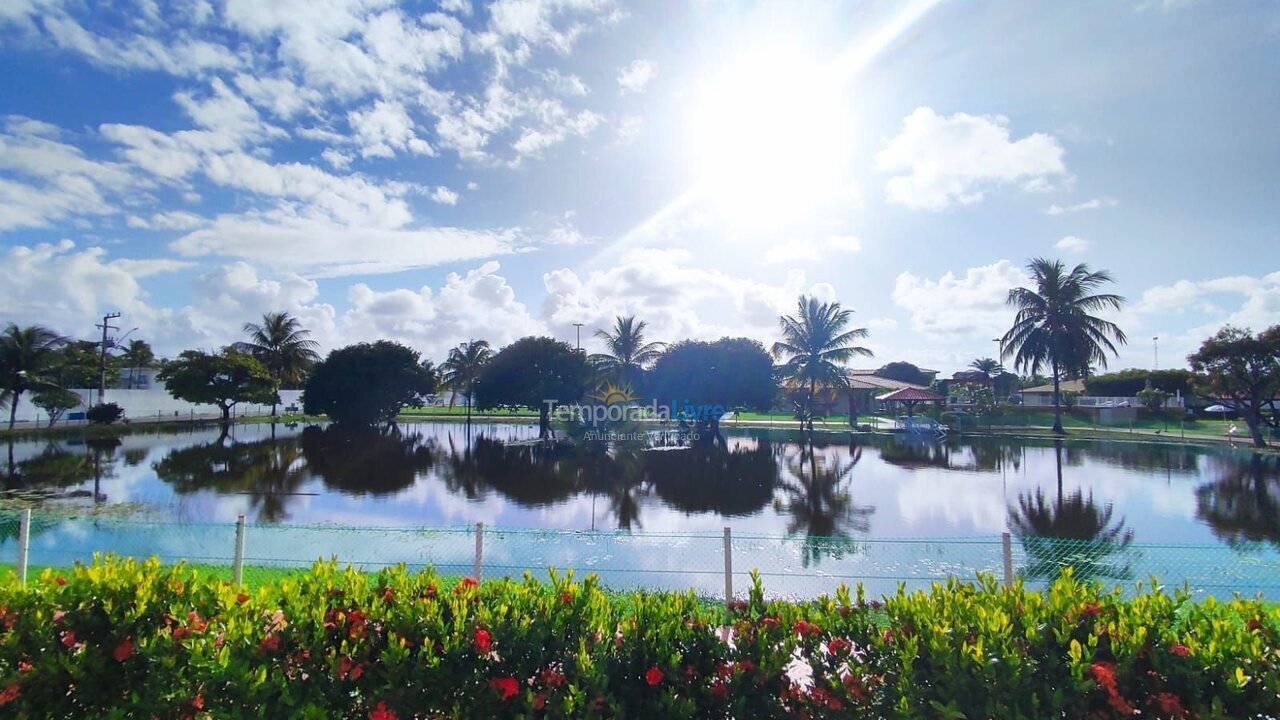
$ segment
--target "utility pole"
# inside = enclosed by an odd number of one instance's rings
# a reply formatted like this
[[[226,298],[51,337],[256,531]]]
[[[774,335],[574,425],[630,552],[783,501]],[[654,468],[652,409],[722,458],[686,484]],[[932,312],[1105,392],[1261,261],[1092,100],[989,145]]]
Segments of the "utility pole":
[[[102,328],[102,340],[100,354],[100,379],[98,399],[99,404],[105,403],[106,378],[106,357],[108,346],[108,332],[113,329],[118,330],[118,327],[110,325],[110,320],[116,319],[122,316],[120,312],[110,313],[104,315],[102,324],[94,326]]]
[[[577,333],[577,351],[581,353],[581,329],[585,323],[577,322],[572,324],[576,327]]]
[[[1153,336],[1153,358],[1154,370],[1159,371],[1158,358],[1158,336]]]

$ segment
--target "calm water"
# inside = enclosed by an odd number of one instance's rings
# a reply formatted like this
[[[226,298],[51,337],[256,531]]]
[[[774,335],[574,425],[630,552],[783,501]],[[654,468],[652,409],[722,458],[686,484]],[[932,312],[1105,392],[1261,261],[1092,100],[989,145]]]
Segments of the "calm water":
[[[1093,548],[1082,561],[1100,576],[1131,579],[1157,569],[1166,577],[1188,560],[1133,559],[1124,549],[1157,542],[1209,546],[1227,554],[1196,560],[1212,567],[1243,558],[1272,574],[1280,533],[1280,460],[1245,452],[1123,442],[1064,442],[955,438],[939,443],[819,434],[810,442],[797,432],[728,429],[725,442],[692,448],[587,450],[537,445],[531,424],[479,424],[468,434],[457,422],[404,425],[395,434],[347,434],[332,428],[294,429],[242,426],[223,439],[214,428],[181,434],[128,436],[118,443],[16,443],[5,487],[58,506],[117,505],[124,514],[180,523],[232,522],[241,513],[264,525],[335,524],[385,528],[458,527],[479,522],[503,528],[631,531],[631,547],[602,548],[599,556],[563,560],[586,565],[626,555],[655,573],[653,557],[693,551],[669,544],[645,549],[646,537],[661,533],[712,537],[728,524],[739,537],[761,536],[747,551],[781,554],[787,572],[805,570],[845,577],[841,558],[880,555],[860,573],[916,577],[919,563],[937,562],[936,573],[971,564],[955,557],[966,538],[987,542],[1008,529],[1018,538],[1019,567],[1034,575],[1054,548],[1046,550],[1037,537],[1071,538]],[[535,551],[514,546],[504,556],[511,570],[560,557],[544,537]],[[43,539],[50,552],[100,531],[66,524]],[[172,532],[115,542],[114,549],[146,553],[150,542],[169,543]],[[935,539],[902,556],[878,548],[879,540]],[[982,567],[999,568],[999,549],[979,544]],[[765,535],[798,538],[799,550],[771,548]],[[389,533],[376,542],[408,548],[410,535]],[[310,541],[295,535],[274,542],[311,552]],[[467,537],[450,538],[460,559],[470,553]],[[372,545],[353,539],[350,552],[358,555]],[[1230,588],[1254,591],[1246,578]],[[715,546],[703,542],[710,567]],[[432,556],[426,546],[408,557]]]

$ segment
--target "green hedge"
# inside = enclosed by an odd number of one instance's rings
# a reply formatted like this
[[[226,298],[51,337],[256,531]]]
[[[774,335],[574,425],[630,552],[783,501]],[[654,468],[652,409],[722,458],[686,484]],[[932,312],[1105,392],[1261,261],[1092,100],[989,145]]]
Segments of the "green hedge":
[[[0,582],[0,717],[215,718],[596,718],[1242,718],[1280,715],[1279,609],[1256,601],[1215,602],[1152,590],[1129,600],[1066,576],[1045,592],[1001,589],[989,578],[868,602],[841,589],[834,597],[804,603],[766,602],[757,580],[748,600],[727,609],[708,605],[692,594],[609,594],[590,578],[447,584],[431,571],[412,575],[402,567],[369,574],[320,563],[309,572],[247,593],[197,570],[108,557],[60,576],[49,571],[23,589],[11,578]]]

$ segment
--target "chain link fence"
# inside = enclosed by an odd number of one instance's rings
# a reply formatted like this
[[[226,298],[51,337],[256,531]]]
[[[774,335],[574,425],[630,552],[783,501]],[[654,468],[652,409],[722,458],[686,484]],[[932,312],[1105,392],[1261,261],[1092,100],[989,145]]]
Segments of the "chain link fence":
[[[413,568],[431,566],[446,576],[519,577],[527,571],[544,578],[548,568],[597,574],[610,589],[692,590],[705,597],[745,596],[751,571],[759,571],[769,596],[801,599],[834,592],[839,585],[860,584],[871,597],[894,592],[899,584],[918,590],[952,577],[970,579],[983,572],[1007,582],[1017,577],[1035,586],[1047,584],[1071,566],[1076,576],[1129,588],[1155,578],[1167,587],[1187,585],[1197,595],[1257,594],[1280,601],[1280,551],[1269,545],[1140,544],[1124,540],[1077,540],[1030,536],[998,536],[950,538],[891,538],[779,536],[744,533],[685,533],[543,530],[466,526],[446,528],[364,527],[321,525],[148,522],[110,518],[67,518],[32,512],[24,523],[23,513],[0,514],[0,565],[31,572],[47,567],[63,568],[91,560],[94,553],[108,553],[204,566],[228,578],[255,585],[307,567],[319,559],[331,559],[369,571],[402,563]]]

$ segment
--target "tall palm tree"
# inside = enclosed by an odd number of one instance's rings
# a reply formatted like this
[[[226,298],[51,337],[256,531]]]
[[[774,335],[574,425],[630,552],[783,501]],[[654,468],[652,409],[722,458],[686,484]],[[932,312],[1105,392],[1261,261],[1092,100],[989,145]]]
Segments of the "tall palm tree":
[[[155,360],[155,355],[150,345],[145,340],[134,339],[129,342],[122,357],[129,368],[129,387],[134,388],[135,374]]]
[[[1021,540],[1030,561],[1023,573],[1028,577],[1051,581],[1057,578],[1065,567],[1073,566],[1077,577],[1087,580],[1105,578],[1124,580],[1132,576],[1132,570],[1124,553],[1133,542],[1133,532],[1125,527],[1125,518],[1113,521],[1112,504],[1098,505],[1091,494],[1086,495],[1080,489],[1051,503],[1045,497],[1043,491],[1037,488],[1034,493],[1019,494],[1017,505],[1009,508],[1009,530]],[[1112,555],[1119,555],[1119,562],[1107,561]]]
[[[1055,418],[1053,432],[1062,435],[1060,381],[1067,374],[1084,373],[1092,362],[1106,368],[1107,353],[1117,354],[1115,343],[1127,343],[1127,337],[1117,325],[1091,314],[1106,309],[1120,310],[1126,300],[1122,296],[1097,292],[1100,287],[1114,281],[1107,271],[1093,272],[1083,263],[1068,271],[1061,261],[1035,258],[1026,266],[1035,284],[1035,289],[1020,287],[1010,290],[1006,303],[1018,309],[1013,326],[1001,339],[1002,358],[1013,356],[1016,367],[1034,374],[1047,365],[1051,371],[1054,393]]]
[[[488,342],[484,340],[472,340],[451,349],[447,358],[441,366],[442,374],[441,379],[444,385],[456,392],[462,391],[466,398],[466,411],[467,423],[470,424],[472,403],[476,383],[483,368],[492,358],[494,354]]]
[[[48,374],[56,363],[58,349],[67,342],[66,338],[42,326],[19,327],[11,322],[0,336],[0,393],[8,403],[10,414],[8,427],[12,431],[16,418],[16,409],[23,391],[54,387]]]
[[[779,321],[784,340],[772,344],[771,353],[776,358],[788,357],[779,370],[781,376],[806,388],[808,395],[805,399],[809,430],[813,430],[814,403],[818,387],[842,389],[848,385],[847,371],[842,365],[856,356],[873,357],[873,352],[853,343],[868,336],[865,328],[847,329],[853,311],[842,308],[838,302],[824,303],[815,298],[801,295],[798,300],[798,313],[794,316],[780,316]]]
[[[597,370],[607,375],[615,377],[622,383],[634,384],[646,368],[661,355],[666,345],[660,342],[644,343],[644,333],[647,323],[643,321],[636,322],[634,315],[626,317],[619,316],[615,318],[615,325],[612,332],[602,329],[596,331],[595,336],[605,341],[607,352],[589,356],[588,360]]]
[[[319,344],[309,338],[310,332],[301,326],[299,320],[287,312],[269,312],[263,315],[262,324],[246,323],[242,328],[250,337],[248,343],[238,343],[241,349],[251,354],[262,362],[280,387],[297,387],[302,383],[306,375],[320,358],[316,350]],[[276,416],[276,409],[279,400],[278,395],[272,405],[272,416]]]

